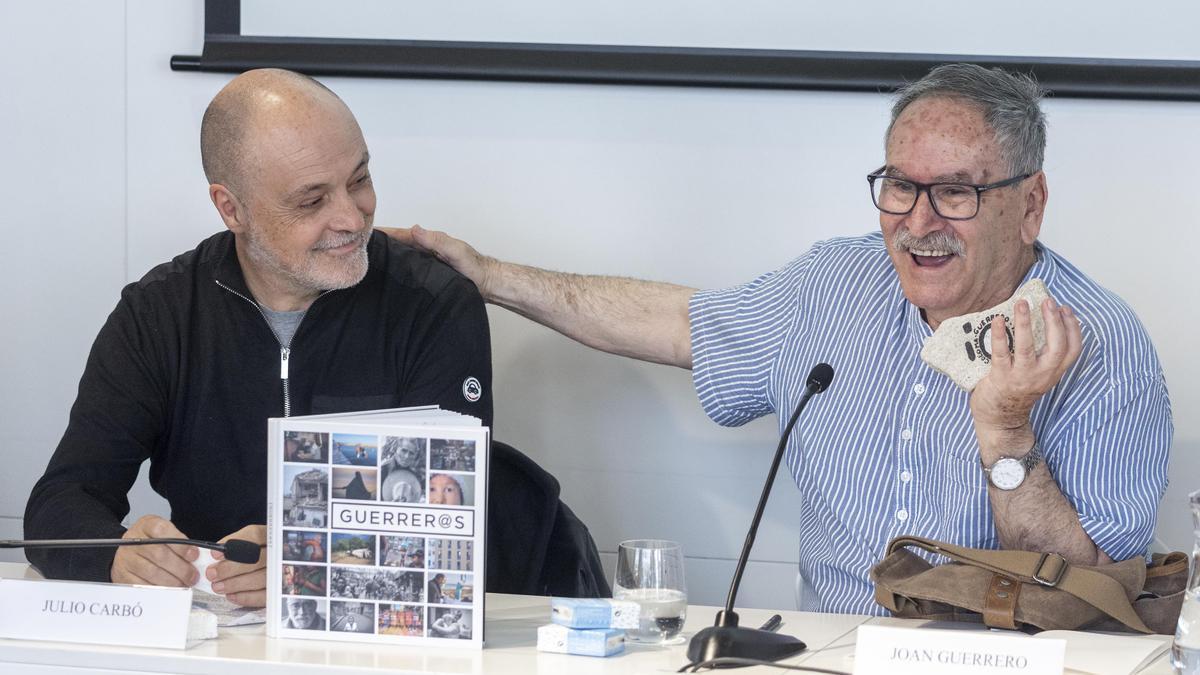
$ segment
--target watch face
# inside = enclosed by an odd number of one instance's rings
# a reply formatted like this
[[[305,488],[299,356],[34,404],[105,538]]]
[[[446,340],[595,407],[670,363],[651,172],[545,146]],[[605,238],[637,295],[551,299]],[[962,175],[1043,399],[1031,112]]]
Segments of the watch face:
[[[1003,490],[1011,490],[1016,488],[1024,481],[1025,471],[1020,461],[1012,458],[1002,458],[993,465],[990,471],[990,479],[995,486]]]

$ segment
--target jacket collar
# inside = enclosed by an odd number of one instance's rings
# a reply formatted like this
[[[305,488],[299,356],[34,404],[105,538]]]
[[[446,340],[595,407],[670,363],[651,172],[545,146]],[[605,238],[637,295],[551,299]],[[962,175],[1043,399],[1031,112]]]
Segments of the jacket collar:
[[[214,280],[220,284],[249,298],[253,297],[247,286],[237,253],[234,233],[227,231],[220,236],[216,250],[214,250],[216,263],[214,270]]]

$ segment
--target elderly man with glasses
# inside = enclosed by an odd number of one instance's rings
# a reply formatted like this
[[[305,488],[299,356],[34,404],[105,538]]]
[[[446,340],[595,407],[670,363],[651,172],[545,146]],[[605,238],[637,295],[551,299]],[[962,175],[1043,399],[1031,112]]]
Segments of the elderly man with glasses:
[[[826,612],[883,613],[873,600],[868,571],[892,536],[911,533],[969,546],[1053,552],[1073,563],[1088,565],[1145,555],[1155,526],[1157,507],[1165,488],[1172,424],[1167,389],[1152,342],[1131,309],[1038,240],[1048,193],[1042,165],[1045,136],[1040,87],[1030,78],[971,65],[942,65],[898,93],[886,139],[886,164],[867,177],[880,217],[879,233],[820,242],[787,266],[732,289],[702,291],[670,284],[553,273],[490,259],[446,235],[415,228],[390,233],[433,251],[475,281],[487,301],[505,306],[600,350],[692,369],[695,387],[707,415],[722,425],[737,425],[778,412],[781,428],[800,397],[809,368],[820,360],[834,364],[840,374],[819,405],[809,409],[788,441],[787,462],[805,503],[800,524],[801,608]],[[1033,277],[1043,280],[1053,299],[1035,308],[1018,301],[1012,327],[997,317],[991,325],[992,369],[969,394],[920,360],[921,345],[943,321],[997,306]],[[1017,480],[990,482],[987,471],[1003,459],[1019,466]],[[1031,329],[1033,311],[1045,321],[1046,346],[1036,352]]]

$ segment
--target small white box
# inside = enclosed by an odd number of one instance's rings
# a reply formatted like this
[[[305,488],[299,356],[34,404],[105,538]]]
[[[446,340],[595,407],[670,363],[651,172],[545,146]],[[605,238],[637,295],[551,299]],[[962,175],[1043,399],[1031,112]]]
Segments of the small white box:
[[[556,624],[550,624],[539,627],[537,646],[538,651],[604,657],[621,653],[625,647],[625,631],[614,629],[574,629]]]
[[[605,628],[615,628],[629,630],[638,628],[640,616],[640,607],[636,602],[603,598],[563,598],[553,597],[551,601],[551,619],[553,623],[572,628],[582,629]]]

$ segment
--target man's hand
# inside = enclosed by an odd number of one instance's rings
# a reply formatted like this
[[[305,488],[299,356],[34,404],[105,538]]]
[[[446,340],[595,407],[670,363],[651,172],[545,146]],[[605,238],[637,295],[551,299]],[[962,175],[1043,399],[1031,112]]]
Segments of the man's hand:
[[[217,562],[209,566],[206,573],[214,591],[226,596],[231,602],[248,607],[263,607],[266,603],[266,563],[267,557],[265,547],[261,552],[257,563],[243,564],[225,560],[223,553],[214,550],[212,555]],[[266,529],[264,525],[249,525],[221,539],[218,543],[223,543],[231,539],[236,539],[254,542],[264,547],[266,543]]]
[[[1029,416],[1038,399],[1059,382],[1067,370],[1081,356],[1082,340],[1080,325],[1070,308],[1058,306],[1053,299],[1046,299],[1040,309],[1044,318],[1046,343],[1041,352],[1035,352],[1030,307],[1023,299],[1014,306],[1014,348],[1011,355],[1003,317],[993,318],[991,334],[992,365],[989,373],[981,380],[970,397],[970,405],[977,432],[982,435],[1028,433]]]
[[[415,224],[412,228],[376,228],[395,240],[432,254],[475,283],[485,301],[491,301],[492,297],[489,283],[493,268],[498,261],[481,254],[468,244],[443,232],[426,230]]]
[[[111,569],[111,580],[116,583],[182,587],[192,586],[198,579],[198,573],[192,563],[200,555],[196,547],[177,544],[163,545],[118,546]],[[123,535],[122,539],[165,538],[188,538],[169,521],[157,515],[146,515],[135,522]]]

